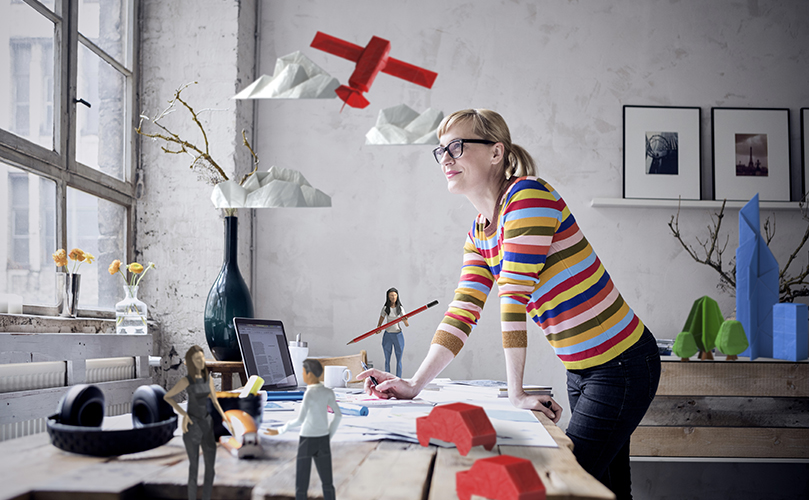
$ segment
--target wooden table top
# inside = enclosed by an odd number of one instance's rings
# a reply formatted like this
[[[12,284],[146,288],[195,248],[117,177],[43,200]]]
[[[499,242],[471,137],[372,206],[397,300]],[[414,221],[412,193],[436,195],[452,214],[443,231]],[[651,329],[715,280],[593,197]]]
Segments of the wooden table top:
[[[334,483],[340,500],[415,499],[442,500],[455,498],[455,473],[470,468],[475,460],[498,454],[508,454],[531,460],[545,485],[548,499],[614,499],[612,493],[580,467],[571,451],[572,444],[565,434],[541,413],[534,412],[560,446],[556,448],[497,446],[490,452],[477,445],[465,458],[454,448],[443,448],[391,441],[365,442],[338,442],[332,444]],[[188,460],[181,437],[175,437],[165,445],[145,452],[106,459],[67,453],[51,445],[46,432],[0,443],[0,499],[55,498],[98,498],[109,499],[142,498],[182,499],[187,497]],[[238,460],[219,446],[217,454],[213,499],[294,499],[297,442],[278,442],[266,448],[264,459]],[[321,483],[313,466],[309,492],[310,498],[322,498]],[[201,485],[204,466],[201,462],[199,469]]]

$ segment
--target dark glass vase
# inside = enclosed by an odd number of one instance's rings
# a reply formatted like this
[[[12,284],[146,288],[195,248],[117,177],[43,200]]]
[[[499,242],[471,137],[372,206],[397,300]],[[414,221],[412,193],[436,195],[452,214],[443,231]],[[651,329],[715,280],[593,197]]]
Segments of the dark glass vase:
[[[225,239],[224,262],[219,275],[209,291],[204,312],[204,320],[206,340],[213,355],[218,361],[241,361],[241,355],[239,349],[233,322],[234,317],[254,318],[254,310],[249,290],[238,268],[238,218],[234,216],[225,217]]]

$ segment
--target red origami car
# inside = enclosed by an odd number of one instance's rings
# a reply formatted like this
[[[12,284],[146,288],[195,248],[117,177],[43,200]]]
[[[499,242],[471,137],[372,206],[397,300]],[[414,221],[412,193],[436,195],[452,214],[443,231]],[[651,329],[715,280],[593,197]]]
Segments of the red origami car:
[[[454,403],[434,407],[428,416],[417,418],[416,424],[419,443],[423,446],[428,446],[431,438],[454,443],[461,455],[466,456],[472,446],[483,445],[486,450],[491,450],[496,443],[497,435],[483,408],[465,403]]]
[[[493,500],[546,500],[546,490],[533,465],[529,460],[508,455],[501,455],[475,461],[471,469],[456,473],[456,490],[459,500],[469,500],[473,494]]]

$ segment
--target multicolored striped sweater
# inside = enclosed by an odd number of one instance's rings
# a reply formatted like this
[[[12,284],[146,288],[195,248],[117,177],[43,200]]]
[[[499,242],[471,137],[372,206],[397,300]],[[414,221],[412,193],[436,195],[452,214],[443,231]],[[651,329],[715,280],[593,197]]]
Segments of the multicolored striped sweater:
[[[479,318],[487,297],[496,280],[499,290],[503,347],[527,347],[526,312],[541,327],[554,350],[567,369],[582,369],[600,365],[612,359],[635,343],[644,330],[644,325],[622,298],[605,269],[581,231],[563,199],[547,182],[535,177],[523,177],[514,181],[504,194],[496,223],[486,227],[486,219],[480,214],[467,236],[460,281],[453,300],[432,341],[448,348],[456,355],[464,345]]]

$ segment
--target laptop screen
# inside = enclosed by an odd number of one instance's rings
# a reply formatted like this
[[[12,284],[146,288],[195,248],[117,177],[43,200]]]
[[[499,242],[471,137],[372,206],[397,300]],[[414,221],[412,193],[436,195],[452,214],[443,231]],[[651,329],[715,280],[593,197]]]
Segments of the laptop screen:
[[[264,380],[263,390],[280,390],[297,388],[297,381],[295,376],[284,328],[282,321],[242,318],[234,318],[234,324],[247,376],[257,375]]]

